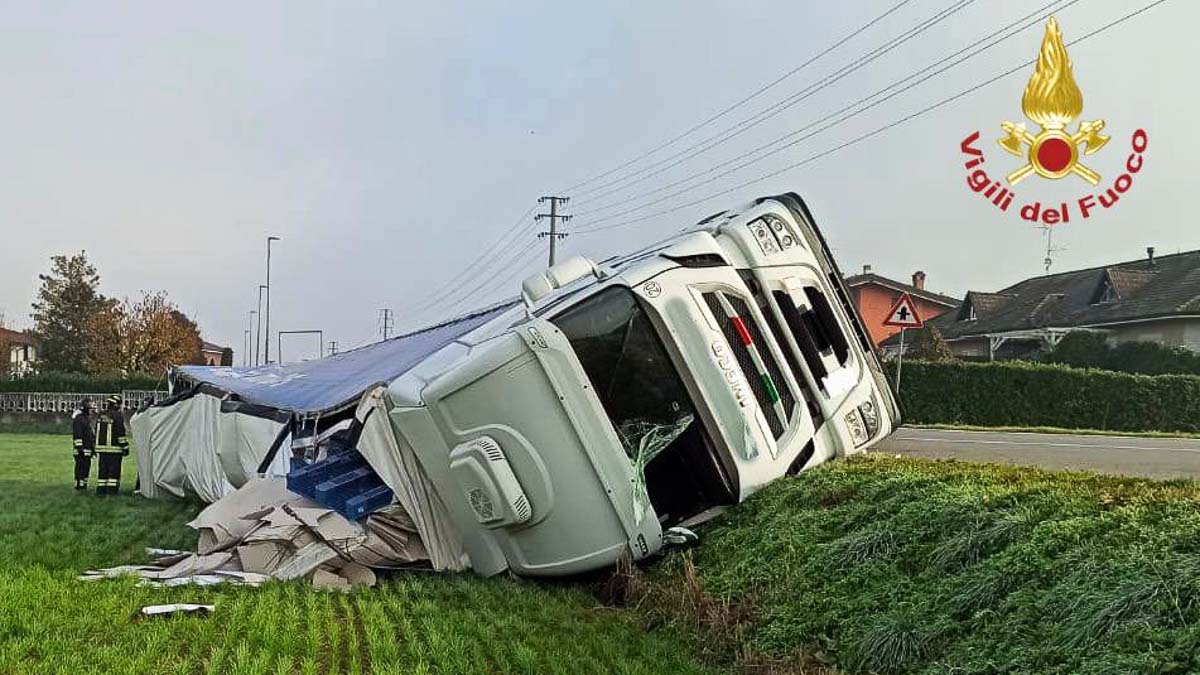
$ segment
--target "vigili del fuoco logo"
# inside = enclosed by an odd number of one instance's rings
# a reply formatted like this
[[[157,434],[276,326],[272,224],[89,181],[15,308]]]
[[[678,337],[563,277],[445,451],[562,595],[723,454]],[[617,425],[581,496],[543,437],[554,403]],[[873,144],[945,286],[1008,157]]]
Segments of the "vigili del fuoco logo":
[[[1017,196],[1014,190],[1018,184],[1034,175],[1053,181],[1075,178],[1094,186],[1101,186],[1103,177],[1082,160],[1104,149],[1111,137],[1102,133],[1105,127],[1104,119],[1083,120],[1072,131],[1072,126],[1083,110],[1083,96],[1073,76],[1072,68],[1057,20],[1052,17],[1048,21],[1034,71],[1022,96],[1022,111],[1039,129],[1035,131],[1027,128],[1024,122],[1002,122],[1001,127],[1005,135],[998,139],[999,147],[1023,161],[1001,179],[993,180],[983,167],[985,156],[979,144],[980,131],[973,132],[960,143],[961,152],[966,156],[967,184],[973,191],[982,195],[1002,212],[1008,212]],[[1098,192],[1089,192],[1070,201],[1043,205],[1039,200],[1023,204],[1017,211],[1022,219],[1045,225],[1070,222],[1074,214],[1086,219],[1105,209],[1113,208],[1133,184],[1133,178],[1142,168],[1148,138],[1144,129],[1136,129],[1130,140],[1130,152],[1124,164],[1124,171]]]

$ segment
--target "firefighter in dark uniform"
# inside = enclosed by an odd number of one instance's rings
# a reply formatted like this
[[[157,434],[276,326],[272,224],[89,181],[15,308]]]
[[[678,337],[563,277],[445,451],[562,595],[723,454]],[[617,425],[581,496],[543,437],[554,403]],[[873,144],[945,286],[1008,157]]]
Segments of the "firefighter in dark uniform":
[[[98,415],[96,427],[96,451],[99,459],[97,490],[97,495],[117,495],[119,490],[122,458],[130,453],[124,417],[121,407],[121,397],[114,394],[107,399],[106,409]]]
[[[84,400],[79,411],[74,415],[72,423],[75,464],[74,474],[76,490],[86,490],[89,476],[92,456],[95,452],[96,438],[94,425],[95,421],[91,400]]]

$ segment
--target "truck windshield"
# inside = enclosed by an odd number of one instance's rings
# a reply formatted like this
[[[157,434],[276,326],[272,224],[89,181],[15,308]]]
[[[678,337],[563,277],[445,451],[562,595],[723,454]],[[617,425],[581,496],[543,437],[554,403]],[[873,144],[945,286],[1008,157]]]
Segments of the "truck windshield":
[[[655,330],[631,291],[622,287],[612,287],[592,296],[552,320],[567,337],[590,380],[606,412],[619,433],[633,423],[674,425],[687,417],[696,417],[693,405]]]
[[[568,339],[634,467],[636,491],[641,499],[648,499],[664,524],[674,524],[717,504],[733,503],[735,497],[732,484],[697,413],[694,405],[654,326],[633,293],[625,287],[611,287],[591,296],[551,320]],[[634,504],[639,521],[645,504]]]

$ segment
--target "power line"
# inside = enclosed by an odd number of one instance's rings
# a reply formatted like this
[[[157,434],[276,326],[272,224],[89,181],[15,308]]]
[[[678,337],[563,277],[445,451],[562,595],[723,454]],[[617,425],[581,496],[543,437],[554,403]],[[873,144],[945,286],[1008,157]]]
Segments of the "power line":
[[[530,265],[536,258],[540,248],[531,243],[528,247],[511,258],[506,266],[510,271],[502,276],[484,278],[473,288],[455,305],[447,311],[447,315],[452,315],[488,286],[500,287],[518,275],[528,270]]]
[[[460,274],[461,280],[458,284],[445,289],[440,293],[438,298],[427,303],[413,312],[419,315],[439,306],[452,305],[459,302],[463,297],[463,289],[477,278],[486,278],[492,274],[492,268],[497,262],[506,263],[505,256],[509,255],[519,247],[524,241],[525,247],[520,250],[523,253],[535,247],[534,243],[525,240],[518,236],[513,238],[503,246],[489,251],[490,259],[480,265],[470,265]],[[465,272],[473,272],[473,276],[466,276]],[[502,264],[498,269],[504,269]]]
[[[724,143],[775,116],[862,68],[970,5],[977,0],[958,0],[898,36],[853,60],[832,73],[745,119],[700,141],[626,175],[581,192],[587,194],[629,181],[627,185],[619,187],[579,200],[577,204],[584,204],[614,193],[647,179]]]
[[[614,168],[594,176],[567,188],[562,192],[573,192],[584,186],[621,170],[669,146],[717,120],[766,92],[844,44],[909,3],[912,0],[903,0],[881,14],[799,65],[729,106],[659,145],[652,148]]]
[[[690,191],[777,154],[871,109],[974,57],[983,52],[1037,25],[1044,19],[1075,4],[1081,0],[1054,0],[1043,7],[972,43],[962,49],[896,81],[879,90],[800,128],[787,133],[742,154],[663,186],[584,213],[592,213],[621,206],[683,184],[739,161],[794,137],[811,128],[836,117],[911,80],[952,59],[1039,13],[1044,13],[1025,25],[989,43],[935,71],[816,130],[751,160],[744,162],[725,172],[660,198],[590,221],[588,225],[603,223]],[[577,231],[584,232],[595,228],[585,225]],[[1052,7],[1065,1],[1064,6]]]
[[[536,204],[529,207],[514,223],[509,229],[489,247],[483,250],[477,258],[466,266],[443,286],[442,290],[435,294],[423,304],[411,310],[415,312],[422,312],[452,296],[455,290],[463,284],[458,282],[466,283],[466,275],[476,268],[487,258],[491,256],[497,256],[497,250],[505,245],[504,242],[514,236],[526,222],[526,220],[536,208]]]
[[[636,218],[609,225],[588,230],[576,230],[576,234],[588,234],[623,227],[674,212],[709,200],[790,171],[868,139],[930,112],[1026,68],[1037,61],[1032,58],[985,81],[979,83],[915,112],[821,152],[817,153],[797,162],[726,189],[708,195],[695,200]],[[1090,32],[1081,37],[1066,43],[1068,47],[1102,33],[1163,3],[1168,0],[1157,0],[1145,6]]]

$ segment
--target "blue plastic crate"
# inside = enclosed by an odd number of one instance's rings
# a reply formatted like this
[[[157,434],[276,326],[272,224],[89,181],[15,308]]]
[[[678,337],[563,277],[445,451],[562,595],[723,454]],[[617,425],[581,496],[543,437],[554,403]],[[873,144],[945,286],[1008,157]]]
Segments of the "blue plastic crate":
[[[302,495],[351,519],[359,519],[372,512],[392,503],[393,494],[358,451],[345,451],[318,462],[297,467],[287,475],[288,490]]]
[[[370,490],[347,500],[342,514],[348,518],[356,520],[391,504],[393,500],[393,491],[385,485],[380,485]]]

